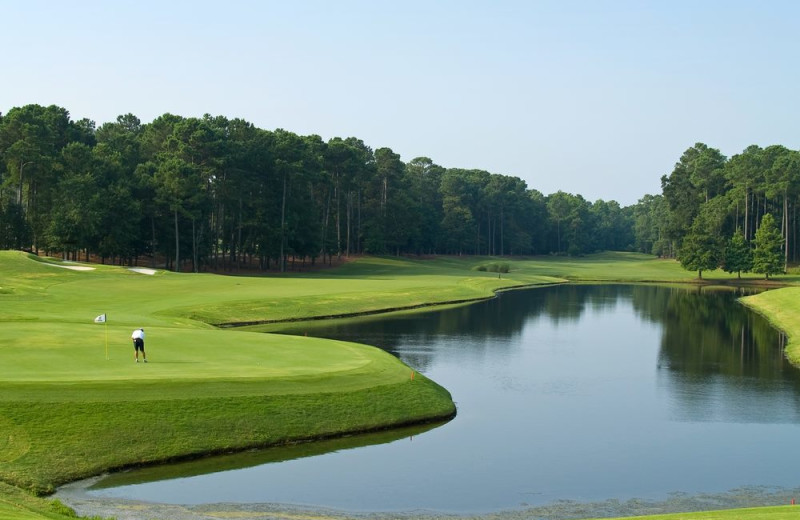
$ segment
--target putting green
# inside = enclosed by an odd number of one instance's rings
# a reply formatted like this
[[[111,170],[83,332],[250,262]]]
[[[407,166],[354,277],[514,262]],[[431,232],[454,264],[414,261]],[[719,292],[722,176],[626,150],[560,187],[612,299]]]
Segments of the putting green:
[[[147,329],[146,351],[149,363],[134,363],[133,348],[128,337],[131,331],[127,328],[108,327],[109,344],[107,352],[104,325],[53,324],[44,327],[40,324],[23,323],[15,325],[14,337],[0,339],[4,360],[2,371],[4,382],[87,382],[164,379],[172,381],[189,380],[293,378],[346,373],[352,376],[378,370],[384,377],[391,364],[391,358],[373,350],[339,341],[324,341],[312,338],[210,330],[176,329],[157,327]]]

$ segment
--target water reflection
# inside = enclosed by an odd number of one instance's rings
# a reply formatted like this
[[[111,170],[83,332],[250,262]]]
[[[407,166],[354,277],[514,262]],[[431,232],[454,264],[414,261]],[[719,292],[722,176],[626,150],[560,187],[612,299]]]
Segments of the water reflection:
[[[694,380],[709,380],[715,375],[729,376],[729,381],[738,386],[746,378],[751,378],[754,391],[769,391],[769,381],[778,381],[800,391],[797,369],[788,364],[783,353],[785,338],[762,318],[736,302],[737,298],[754,292],[748,289],[721,287],[691,287],[603,285],[567,285],[542,289],[510,292],[490,301],[437,312],[386,315],[325,322],[304,322],[266,326],[260,330],[289,334],[305,334],[366,343],[386,349],[423,372],[434,363],[437,356],[449,355],[449,351],[434,347],[443,337],[452,342],[468,338],[461,347],[479,350],[491,349],[493,355],[501,355],[531,320],[548,319],[555,327],[577,323],[586,312],[610,312],[627,302],[642,320],[661,326],[662,333],[657,366],[673,385],[691,385]],[[625,331],[615,331],[610,338],[596,338],[600,344]],[[695,392],[677,392],[676,395],[693,395]]]
[[[658,499],[675,492],[722,492],[745,486],[796,487],[795,461],[790,449],[800,432],[800,373],[783,359],[783,338],[767,322],[734,301],[741,293],[732,289],[607,285],[569,285],[506,293],[490,301],[435,312],[387,315],[339,321],[284,324],[269,330],[357,341],[382,347],[451,390],[460,410],[455,420],[415,438],[413,443],[394,442],[249,468],[246,473],[231,471],[190,478],[191,485],[171,486],[166,482],[104,490],[116,496],[182,503],[229,502],[272,502],[317,505],[353,511],[405,511],[421,509],[461,513],[489,512],[568,499],[583,501],[639,498]],[[347,479],[341,479],[341,468],[348,467]],[[200,496],[187,490],[204,489]]]
[[[306,442],[271,449],[257,450],[203,458],[166,465],[149,467],[136,470],[114,473],[96,482],[90,489],[97,490],[122,486],[175,479],[185,479],[195,476],[227,471],[243,469],[267,464],[283,462],[368,446],[385,444],[401,440],[413,441],[414,437],[439,426],[444,423],[427,424],[400,428],[391,430],[312,442]]]

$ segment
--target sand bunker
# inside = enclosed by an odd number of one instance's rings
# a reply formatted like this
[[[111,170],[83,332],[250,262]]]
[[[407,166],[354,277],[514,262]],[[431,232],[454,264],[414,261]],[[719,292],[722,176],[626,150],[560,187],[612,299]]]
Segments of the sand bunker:
[[[147,268],[136,267],[132,267],[127,269],[141,274],[152,275],[156,274],[157,271],[155,269]]]
[[[95,268],[90,266],[68,265],[64,265],[51,263],[43,262],[44,264],[56,267],[69,269],[79,271],[86,271],[95,270]]]

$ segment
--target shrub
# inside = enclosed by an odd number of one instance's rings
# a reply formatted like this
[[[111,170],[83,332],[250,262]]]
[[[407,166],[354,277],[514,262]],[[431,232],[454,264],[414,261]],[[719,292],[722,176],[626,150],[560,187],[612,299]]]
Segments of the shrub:
[[[471,269],[482,272],[507,273],[510,271],[510,264],[506,263],[502,263],[492,262],[494,263],[482,264],[474,267]]]

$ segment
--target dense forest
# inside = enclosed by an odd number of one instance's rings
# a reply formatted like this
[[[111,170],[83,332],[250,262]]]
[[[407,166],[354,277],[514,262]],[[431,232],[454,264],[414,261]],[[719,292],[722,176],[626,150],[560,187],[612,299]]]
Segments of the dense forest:
[[[770,275],[785,271],[788,265],[797,261],[797,206],[800,201],[800,152],[776,145],[763,148],[753,145],[728,159],[717,150],[699,142],[683,153],[671,174],[662,177],[662,196],[642,198],[636,208],[639,243],[644,251],[649,244],[655,254],[677,257],[686,269],[698,271],[700,278],[703,271],[721,267],[730,273],[755,272]]]
[[[184,118],[166,113],[146,125],[130,113],[97,128],[91,120],[72,121],[67,109],[30,105],[12,109],[0,119],[0,247],[58,252],[73,259],[91,255],[110,261],[129,262],[136,258],[162,259],[172,269],[231,268],[245,263],[263,268],[285,269],[287,260],[315,262],[353,254],[466,254],[515,255],[557,253],[581,254],[599,250],[632,248],[632,214],[614,202],[588,202],[580,196],[560,192],[546,197],[519,178],[476,170],[445,168],[422,156],[405,163],[389,148],[372,149],[357,137],[322,139],[317,135],[301,136],[285,130],[263,130],[243,120],[222,117]]]
[[[645,196],[635,205],[622,208],[616,201],[586,201],[581,195],[559,192],[545,196],[517,177],[471,169],[446,168],[423,156],[405,163],[388,147],[373,149],[356,137],[324,139],[316,135],[301,136],[285,130],[263,130],[244,120],[208,115],[191,119],[167,113],[146,124],[130,113],[97,127],[90,119],[72,120],[67,109],[56,106],[25,105],[0,114],[0,247],[41,251],[74,259],[94,258],[115,263],[148,262],[176,270],[235,269],[244,266],[280,270],[357,254],[580,255],[603,250],[632,250],[679,258],[691,270],[711,269],[710,265],[730,265],[730,241],[744,240],[745,257],[752,259],[762,221],[767,213],[779,224],[783,258],[780,267],[796,259],[796,208],[800,192],[800,163],[795,152],[777,145],[763,149],[753,146],[729,160],[716,150],[699,143],[685,152],[671,174],[662,178],[663,194]],[[755,269],[746,262],[730,272]]]

